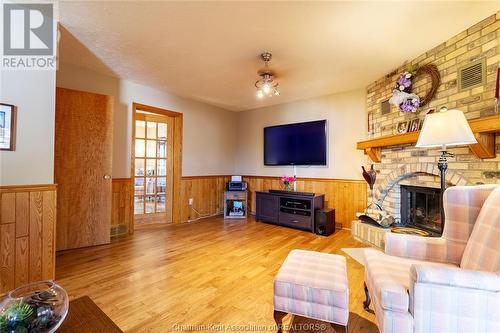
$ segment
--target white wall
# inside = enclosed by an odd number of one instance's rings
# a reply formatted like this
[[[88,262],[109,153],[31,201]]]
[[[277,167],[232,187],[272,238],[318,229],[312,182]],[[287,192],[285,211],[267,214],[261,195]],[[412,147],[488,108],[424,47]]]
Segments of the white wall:
[[[61,63],[57,75],[57,86],[115,96],[113,163],[113,177],[130,177],[130,146],[132,101],[184,113],[183,146],[183,176],[233,174],[279,176],[292,173],[292,167],[268,167],[263,165],[263,128],[267,126],[312,120],[327,119],[328,127],[328,166],[298,167],[298,177],[317,177],[347,179],[361,179],[360,166],[364,163],[363,152],[355,149],[357,141],[365,139],[366,126],[365,97],[364,89],[280,105],[236,113],[183,98],[133,82],[99,74],[67,64]]]
[[[2,103],[17,105],[17,118],[16,151],[0,151],[0,185],[53,184],[54,138],[55,103],[55,71],[18,70],[20,71],[2,71],[0,75],[0,99]]]
[[[202,103],[182,98],[172,94],[126,80],[121,80],[114,77],[101,75],[68,64],[60,63],[57,75],[57,86],[73,89],[111,95],[115,97],[114,120],[113,173],[114,178],[130,177],[130,171],[132,102],[136,102],[183,113],[183,137],[182,172],[183,176],[198,175],[211,175],[230,174],[234,173],[235,141],[235,133],[236,113]]]
[[[313,177],[347,179],[362,179],[360,166],[365,162],[362,151],[356,150],[356,142],[365,139],[366,125],[365,100],[365,92],[363,88],[359,90],[274,106],[246,111],[238,114],[238,136],[235,170],[237,174],[250,175],[280,176],[285,174],[292,175],[292,167],[278,167],[264,166],[263,159],[263,128],[267,126],[307,121],[327,119],[328,133],[328,143],[327,166],[297,167],[297,176],[302,177]]]

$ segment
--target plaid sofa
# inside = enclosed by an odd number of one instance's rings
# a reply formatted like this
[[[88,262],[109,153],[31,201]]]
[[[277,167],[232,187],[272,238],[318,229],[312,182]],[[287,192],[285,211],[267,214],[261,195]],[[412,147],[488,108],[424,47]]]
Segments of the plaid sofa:
[[[460,332],[466,333],[500,332],[500,185],[482,185],[478,186],[457,186],[446,189],[443,200],[446,219],[442,238],[426,238],[417,236],[387,233],[385,237],[385,253],[374,249],[365,249],[365,283],[373,305],[379,330],[383,333],[437,333]]]

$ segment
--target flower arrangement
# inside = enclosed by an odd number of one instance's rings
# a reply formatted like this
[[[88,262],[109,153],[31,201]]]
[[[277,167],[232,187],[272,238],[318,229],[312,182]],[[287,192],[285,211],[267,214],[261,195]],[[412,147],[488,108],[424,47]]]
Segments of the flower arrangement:
[[[416,94],[412,93],[412,81],[416,75],[416,71],[411,67],[409,67],[408,70],[401,74],[394,88],[393,95],[389,101],[392,104],[398,106],[401,112],[415,112],[420,106],[420,98]]]
[[[293,189],[293,186],[296,180],[296,177],[294,176],[282,176],[281,178],[281,182],[282,182],[285,189],[289,191]]]

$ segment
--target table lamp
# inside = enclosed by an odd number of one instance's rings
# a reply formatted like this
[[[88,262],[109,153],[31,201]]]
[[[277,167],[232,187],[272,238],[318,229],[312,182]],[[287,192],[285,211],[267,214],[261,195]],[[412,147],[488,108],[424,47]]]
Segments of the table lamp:
[[[455,156],[447,151],[447,147],[452,146],[478,143],[462,111],[458,110],[449,110],[442,108],[440,112],[427,114],[424,120],[422,129],[417,140],[416,147],[441,147],[441,155],[438,162],[438,168],[440,172],[441,196],[441,200],[446,187],[445,182],[445,176],[448,165],[447,158]],[[444,221],[444,211],[441,203],[441,211],[442,221]]]

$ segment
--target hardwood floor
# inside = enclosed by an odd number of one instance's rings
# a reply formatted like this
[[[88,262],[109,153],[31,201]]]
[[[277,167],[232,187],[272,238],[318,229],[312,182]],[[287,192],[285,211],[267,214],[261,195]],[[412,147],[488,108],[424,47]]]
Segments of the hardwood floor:
[[[349,332],[359,332],[374,333],[378,331],[374,323],[374,315],[364,311],[362,305],[364,299],[363,284],[363,267],[339,249],[346,247],[361,247],[360,243],[351,238],[349,231],[342,230],[329,237],[321,237],[310,233],[258,222],[251,217],[246,221],[233,221],[224,223],[224,219],[218,217],[187,224],[170,225],[139,230],[133,235],[113,240],[111,244],[59,253],[56,260],[56,279],[68,292],[71,299],[86,295],[90,296],[119,327],[127,332],[221,331],[223,326],[226,331],[244,331],[241,327],[227,325],[249,325],[253,332],[273,332],[273,278],[290,250],[298,248],[340,254],[347,257],[348,273],[350,288],[350,309]],[[283,320],[286,325],[297,324],[289,332],[335,332],[330,326],[321,322],[298,317],[288,316]]]

